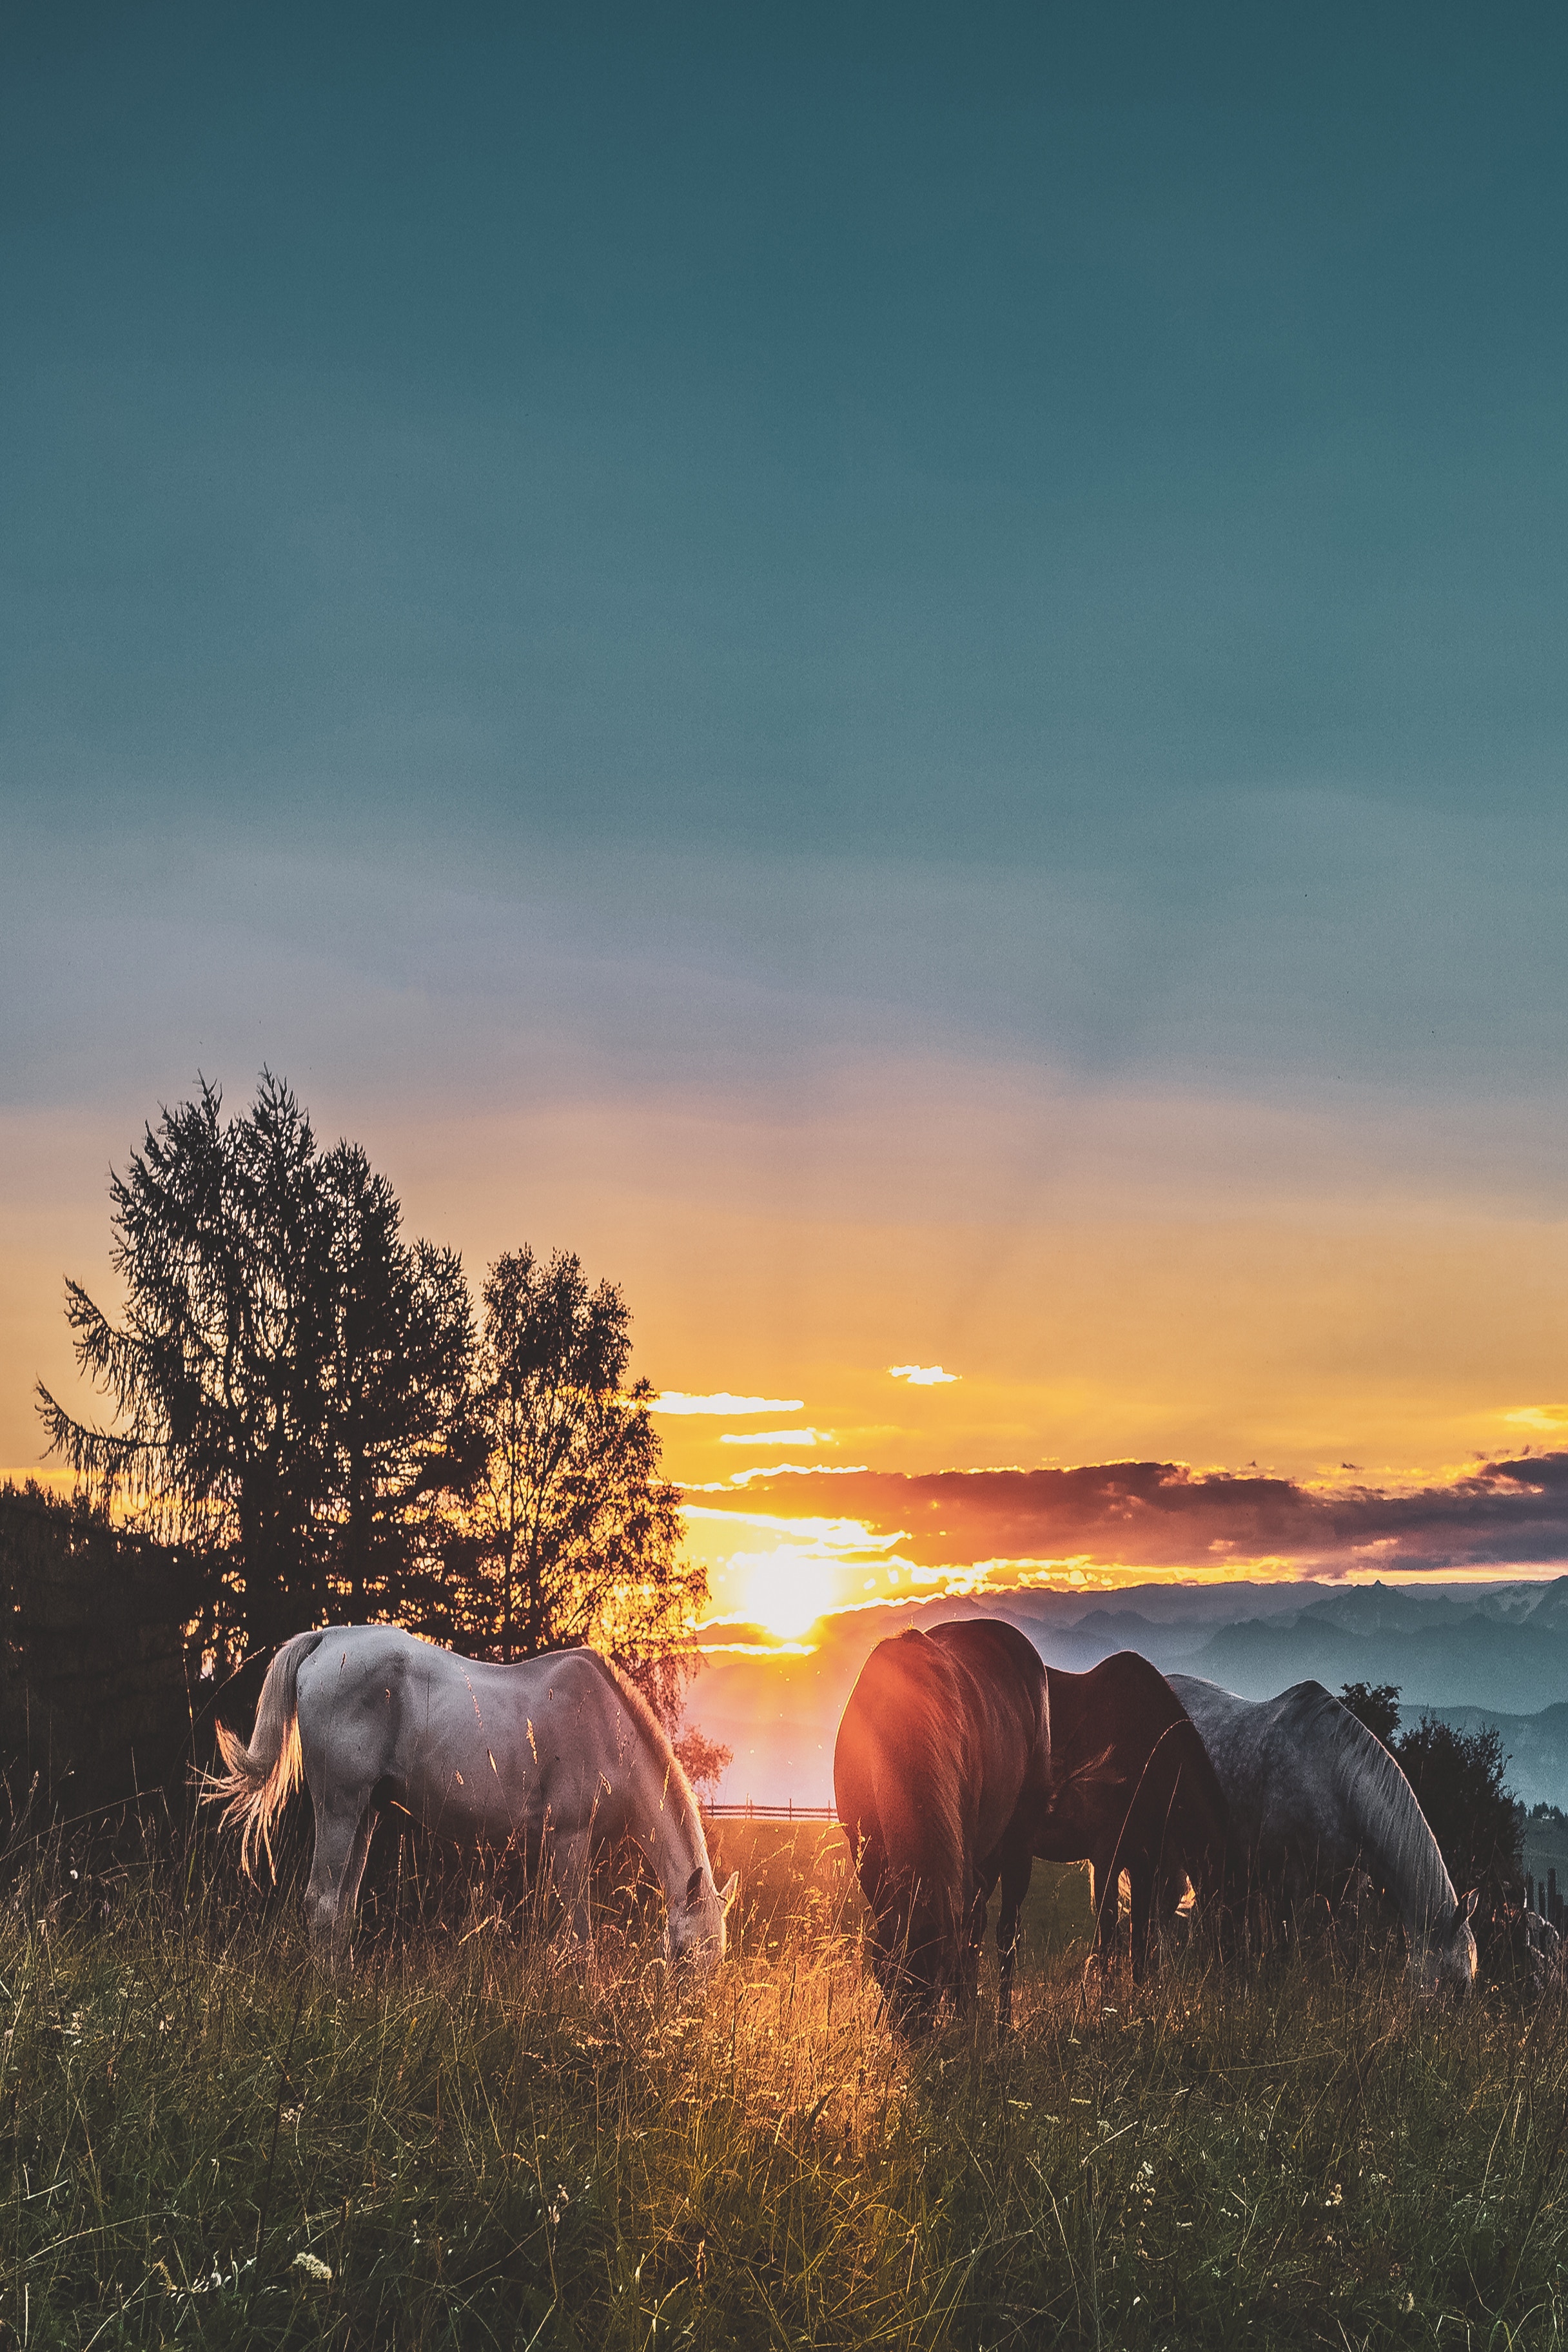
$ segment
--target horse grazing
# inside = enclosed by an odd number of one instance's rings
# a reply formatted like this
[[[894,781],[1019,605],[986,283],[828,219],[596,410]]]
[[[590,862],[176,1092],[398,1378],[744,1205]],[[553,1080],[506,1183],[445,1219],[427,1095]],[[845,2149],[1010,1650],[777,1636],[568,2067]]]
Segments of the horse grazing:
[[[225,1772],[210,1780],[207,1796],[226,1802],[223,1822],[239,1825],[247,1872],[259,1849],[271,1860],[270,1825],[301,1777],[313,1801],[316,1842],[305,1903],[311,1931],[337,1955],[343,1947],[378,1810],[395,1802],[431,1831],[474,1846],[518,1846],[530,1871],[551,1867],[577,1937],[587,1937],[590,1862],[597,1852],[629,1839],[660,1878],[667,1902],[666,1957],[706,1970],[723,1957],[734,1876],[721,1892],[715,1885],[698,1803],[668,1738],[645,1701],[595,1652],[567,1649],[507,1665],[468,1661],[390,1625],[361,1625],[301,1633],[283,1644],[268,1666],[249,1747],[226,1727],[217,1727]]]
[[[944,1997],[960,2004],[973,1996],[988,1894],[1000,1875],[1004,1898],[997,1930],[1004,2020],[1008,2012],[1018,1912],[1030,1874],[1029,1825],[1049,1793],[1050,1715],[1045,1668],[1030,1642],[999,1620],[975,1619],[909,1631],[878,1643],[861,1670],[838,1727],[834,1763],[836,1804],[872,1916],[872,1961],[895,2024],[910,2031],[928,2027]]]
[[[1384,1744],[1316,1681],[1304,1681],[1269,1701],[1249,1702],[1205,1679],[1173,1674],[1170,1683],[1198,1730],[1226,1795],[1249,1897],[1286,1926],[1301,1898],[1319,1892],[1337,1909],[1353,1875],[1363,1870],[1397,1907],[1407,1937],[1408,1975],[1423,1990],[1465,1990],[1475,1979],[1476,1948],[1470,1924],[1476,1895],[1458,1900],[1434,1836],[1403,1771]]]
[[[1037,1859],[1090,1862],[1100,1958],[1109,1961],[1120,1945],[1119,1885],[1121,1870],[1128,1872],[1131,1895],[1130,1956],[1134,1980],[1145,1972],[1151,1922],[1175,1911],[1188,1875],[1202,1903],[1219,1897],[1224,1888],[1230,1825],[1226,1797],[1197,1731],[1165,1678],[1143,1657],[1122,1651],[1083,1674],[1047,1669],[1052,1733],[1051,1802],[1033,1826],[1032,1849]]]

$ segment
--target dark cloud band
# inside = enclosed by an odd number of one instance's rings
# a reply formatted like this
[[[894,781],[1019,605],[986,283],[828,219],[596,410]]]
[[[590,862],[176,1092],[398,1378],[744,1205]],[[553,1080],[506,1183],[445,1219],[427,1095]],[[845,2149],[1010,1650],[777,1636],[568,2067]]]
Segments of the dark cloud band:
[[[1484,1463],[1464,1477],[1404,1493],[1360,1487],[1323,1491],[1281,1478],[1192,1471],[1171,1463],[1112,1463],[1063,1469],[950,1471],[928,1475],[795,1473],[786,1480],[749,1483],[743,1503],[750,1513],[772,1500],[791,1517],[811,1512],[814,1478],[823,1476],[823,1508],[836,1517],[852,1514],[880,1536],[899,1532],[899,1552],[920,1567],[971,1567],[986,1560],[1079,1560],[1098,1566],[1198,1570],[1278,1560],[1302,1573],[1342,1573],[1358,1567],[1409,1570],[1542,1564],[1568,1559],[1568,1451]]]

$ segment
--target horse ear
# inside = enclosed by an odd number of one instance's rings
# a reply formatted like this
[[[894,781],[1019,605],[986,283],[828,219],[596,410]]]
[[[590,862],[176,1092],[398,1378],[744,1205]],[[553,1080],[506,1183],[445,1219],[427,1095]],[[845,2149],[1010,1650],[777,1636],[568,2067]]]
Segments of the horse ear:
[[[689,1880],[685,1899],[688,1906],[694,1906],[700,1896],[702,1889],[702,1873],[700,1867],[693,1870]]]
[[[1468,1923],[1474,1917],[1479,1897],[1479,1889],[1473,1888],[1458,1901],[1456,1908],[1456,1927]]]
[[[722,1910],[727,1913],[733,1902],[739,1887],[739,1872],[732,1871],[723,1888],[719,1891],[719,1898]]]

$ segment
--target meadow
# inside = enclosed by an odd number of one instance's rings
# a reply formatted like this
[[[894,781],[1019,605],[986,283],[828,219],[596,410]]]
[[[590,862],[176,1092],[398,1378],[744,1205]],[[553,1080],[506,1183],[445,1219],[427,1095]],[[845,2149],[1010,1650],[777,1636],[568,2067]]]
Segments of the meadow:
[[[718,1865],[743,1872],[731,1955],[700,2009],[671,1997],[649,1909],[611,1906],[595,1967],[562,1953],[484,1885],[433,1918],[412,1866],[381,1867],[352,1970],[332,1980],[310,1962],[291,1888],[247,1889],[207,1836],[92,1874],[59,1845],[13,1853],[0,1917],[0,2342],[8,2347],[780,2347],[1327,2346],[1544,2346],[1561,2341],[1568,2287],[1568,2047],[1561,2002],[1525,2007],[1495,1991],[1447,2011],[1409,2004],[1392,1952],[1278,1958],[1224,1975],[1194,1950],[1142,1990],[1085,1977],[1088,1913],[1081,1873],[1037,1869],[1015,2034],[1000,2042],[984,2008],[910,2053],[889,2037],[861,1965],[859,1906],[834,1831],[721,1824]]]

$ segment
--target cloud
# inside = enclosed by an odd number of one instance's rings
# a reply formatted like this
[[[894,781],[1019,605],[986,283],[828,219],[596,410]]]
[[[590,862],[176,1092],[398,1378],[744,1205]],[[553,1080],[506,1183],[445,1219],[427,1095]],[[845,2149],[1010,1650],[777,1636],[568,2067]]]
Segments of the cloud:
[[[763,1414],[785,1414],[803,1409],[804,1400],[787,1400],[738,1396],[726,1392],[690,1394],[679,1391],[663,1391],[649,1409],[659,1413],[687,1415],[739,1416]]]
[[[681,1507],[688,1520],[713,1522],[731,1528],[759,1530],[808,1557],[853,1560],[857,1564],[872,1564],[885,1559],[899,1538],[898,1531],[881,1535],[858,1518],[837,1516],[805,1517],[786,1514],[719,1508],[689,1503]]]
[[[1461,1476],[1406,1492],[1355,1486],[1326,1490],[1268,1475],[1194,1471],[1175,1463],[1122,1462],[1059,1469],[949,1471],[921,1475],[874,1471],[834,1476],[832,1514],[858,1521],[864,1544],[893,1544],[918,1569],[1027,1566],[1032,1573],[1119,1568],[1237,1573],[1266,1563],[1274,1573],[1330,1574],[1373,1565],[1387,1572],[1568,1562],[1568,1451],[1479,1463]],[[798,1468],[776,1495],[781,1510],[810,1510],[812,1480],[826,1475],[814,1465]],[[770,1500],[768,1477],[759,1473],[746,1484],[749,1514]]]
[[[792,1430],[786,1429],[742,1433],[723,1433],[718,1441],[722,1444],[752,1445],[772,1444],[814,1446],[836,1443],[835,1433],[808,1428]]]
[[[924,1367],[913,1364],[889,1368],[890,1376],[906,1381],[912,1387],[952,1383],[957,1381],[961,1376],[951,1374],[939,1366]]]

